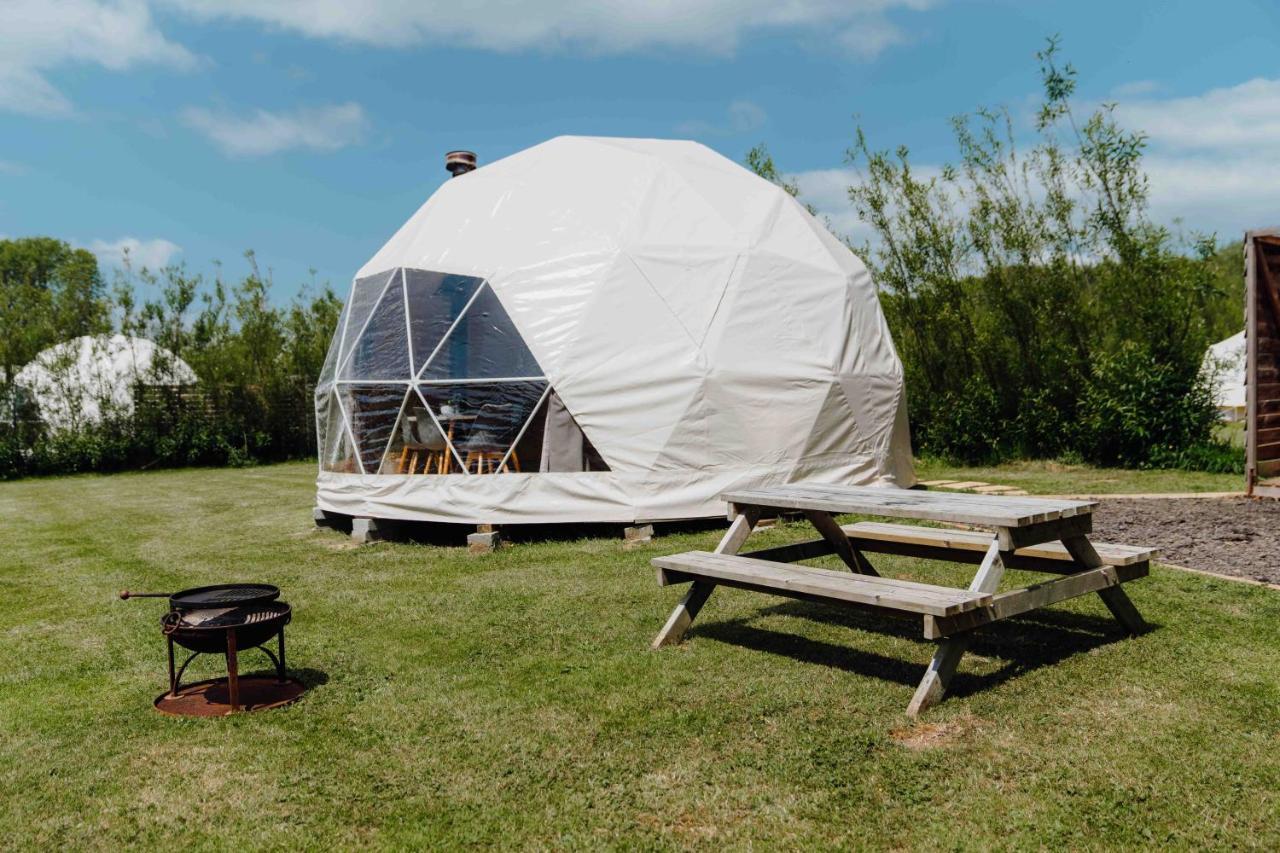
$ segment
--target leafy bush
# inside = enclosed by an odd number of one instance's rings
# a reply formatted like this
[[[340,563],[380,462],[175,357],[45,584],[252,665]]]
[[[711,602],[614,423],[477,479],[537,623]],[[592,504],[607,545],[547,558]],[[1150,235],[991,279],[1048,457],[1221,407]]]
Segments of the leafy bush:
[[[1141,467],[1178,459],[1184,448],[1207,445],[1217,417],[1210,389],[1196,368],[1187,375],[1180,375],[1178,365],[1156,360],[1144,347],[1127,343],[1116,352],[1100,355],[1092,379],[1086,387],[1079,408],[1079,431],[1076,443],[1087,460],[1098,464],[1131,467]]]
[[[1044,101],[1037,114],[1035,143],[1024,152],[1015,141],[1014,121],[1005,111],[984,109],[952,120],[960,159],[933,175],[914,170],[907,149],[873,150],[860,128],[848,156],[863,179],[847,191],[855,209],[879,240],[864,249],[907,376],[910,416],[917,451],[973,464],[1007,458],[1077,456],[1100,464],[1138,466],[1167,462],[1223,464],[1224,454],[1210,448],[1215,406],[1199,371],[1202,355],[1237,303],[1212,238],[1184,242],[1147,219],[1147,181],[1140,164],[1145,138],[1118,125],[1106,105],[1081,122],[1071,111],[1076,71],[1057,62],[1057,42],[1040,53]]]
[[[219,278],[208,283],[178,267],[125,275],[108,298],[95,288],[93,317],[114,316],[118,332],[152,339],[192,367],[201,381],[192,387],[167,385],[171,364],[155,363],[151,375],[138,377],[132,410],[122,411],[110,400],[97,400],[104,418],[83,428],[48,431],[12,382],[16,370],[0,366],[0,479],[31,475],[194,465],[238,465],[312,457],[316,454],[312,385],[321,368],[342,304],[327,287],[313,298],[305,290],[285,308],[270,303],[271,282],[259,274],[250,253],[250,274],[230,288]],[[63,254],[59,242],[42,239],[0,242],[0,275],[6,258]],[[91,274],[76,266],[82,278],[97,282],[96,264]],[[6,255],[6,243],[22,246]],[[46,345],[66,338],[40,338]],[[0,312],[0,325],[13,318]],[[81,324],[69,330],[79,334],[85,327]],[[77,265],[86,259],[74,254]]]

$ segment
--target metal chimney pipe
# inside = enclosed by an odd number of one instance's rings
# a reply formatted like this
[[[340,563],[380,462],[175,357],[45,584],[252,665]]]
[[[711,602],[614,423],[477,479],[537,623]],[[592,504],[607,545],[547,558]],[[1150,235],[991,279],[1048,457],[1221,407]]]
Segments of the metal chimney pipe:
[[[457,150],[446,153],[445,166],[454,178],[477,169],[476,157],[475,153],[467,150]]]

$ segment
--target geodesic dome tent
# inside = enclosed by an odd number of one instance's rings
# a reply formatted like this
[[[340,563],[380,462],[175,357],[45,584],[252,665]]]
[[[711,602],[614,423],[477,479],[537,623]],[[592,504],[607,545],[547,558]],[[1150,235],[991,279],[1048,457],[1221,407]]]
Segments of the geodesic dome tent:
[[[168,350],[145,338],[117,334],[78,337],[45,349],[16,374],[15,385],[34,400],[41,418],[50,430],[58,432],[100,422],[105,414],[130,414],[134,407],[134,390],[138,383],[180,385],[197,383],[197,376],[188,364]]]
[[[786,192],[699,144],[677,141],[560,137],[447,181],[357,274],[316,390],[320,469],[316,502],[321,510],[357,516],[474,523],[623,522],[717,516],[726,510],[718,495],[729,488],[796,482],[911,485],[913,481],[902,370],[865,266]]]
[[[1203,360],[1202,370],[1210,379],[1213,387],[1214,401],[1223,420],[1234,421],[1244,419],[1247,402],[1246,370],[1247,366],[1247,350],[1245,332],[1243,331],[1210,346]]]

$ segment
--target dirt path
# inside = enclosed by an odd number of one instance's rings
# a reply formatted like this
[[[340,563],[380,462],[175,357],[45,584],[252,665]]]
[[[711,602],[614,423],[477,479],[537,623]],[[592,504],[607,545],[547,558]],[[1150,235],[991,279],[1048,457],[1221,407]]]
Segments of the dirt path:
[[[1273,583],[1280,583],[1280,501],[1259,501],[1242,498],[1221,499],[1153,499],[1139,500],[1105,499],[1094,513],[1094,536],[1101,541],[1160,547],[1161,562]]]

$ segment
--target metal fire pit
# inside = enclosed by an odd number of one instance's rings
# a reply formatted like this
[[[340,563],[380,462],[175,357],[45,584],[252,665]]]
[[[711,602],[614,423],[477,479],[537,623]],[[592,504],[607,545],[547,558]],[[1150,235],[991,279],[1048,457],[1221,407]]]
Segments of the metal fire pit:
[[[123,592],[120,597],[168,597],[172,608],[159,620],[168,645],[169,690],[155,699],[155,706],[160,712],[186,716],[214,716],[279,707],[298,700],[306,688],[299,680],[287,677],[284,629],[293,615],[289,604],[277,600],[279,588],[263,584],[240,584],[198,588],[171,594],[142,594]],[[224,654],[228,676],[183,686],[180,681],[189,664],[200,654]],[[267,655],[274,664],[275,676],[239,676],[239,653],[257,648]],[[175,645],[192,652],[180,665],[176,665]],[[277,651],[273,652],[267,645],[275,638]]]

